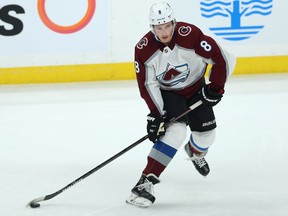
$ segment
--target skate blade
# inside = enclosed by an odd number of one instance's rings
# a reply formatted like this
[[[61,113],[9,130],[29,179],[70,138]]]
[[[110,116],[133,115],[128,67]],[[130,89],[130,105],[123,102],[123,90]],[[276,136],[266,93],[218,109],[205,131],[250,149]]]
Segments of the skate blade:
[[[151,201],[147,199],[142,197],[138,197],[138,196],[132,193],[130,197],[126,200],[126,203],[139,207],[143,208],[147,208],[151,206],[152,204],[152,202]]]

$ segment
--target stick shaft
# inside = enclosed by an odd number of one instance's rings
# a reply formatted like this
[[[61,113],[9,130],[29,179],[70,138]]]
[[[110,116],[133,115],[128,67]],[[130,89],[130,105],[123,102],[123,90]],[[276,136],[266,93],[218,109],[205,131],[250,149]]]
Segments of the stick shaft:
[[[27,206],[31,204],[31,203],[35,203],[34,204],[38,202],[47,200],[51,199],[56,196],[68,189],[92,174],[95,172],[108,164],[122,155],[138,145],[144,141],[148,138],[148,134],[138,140],[121,151],[108,159],[89,171],[78,178],[61,189],[57,191],[54,193],[47,195],[46,196],[37,198],[31,201],[27,204]],[[202,104],[202,101],[199,101],[190,106],[190,109],[189,109],[180,115],[174,118],[173,118],[166,123],[165,126],[170,123],[178,120]]]

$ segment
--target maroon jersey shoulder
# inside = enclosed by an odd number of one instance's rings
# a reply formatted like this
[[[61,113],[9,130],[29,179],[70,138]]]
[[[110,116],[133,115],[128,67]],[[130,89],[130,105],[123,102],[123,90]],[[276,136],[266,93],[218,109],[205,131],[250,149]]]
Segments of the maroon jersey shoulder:
[[[155,38],[154,34],[150,31],[136,44],[135,49],[135,57],[139,62],[139,60],[144,63],[145,62],[159,49],[158,43],[159,43]]]
[[[175,31],[175,36],[176,44],[180,45],[179,46],[192,49],[199,44],[199,41],[201,37],[201,35],[203,35],[202,31],[196,26],[192,24],[184,22],[177,22],[176,28]]]

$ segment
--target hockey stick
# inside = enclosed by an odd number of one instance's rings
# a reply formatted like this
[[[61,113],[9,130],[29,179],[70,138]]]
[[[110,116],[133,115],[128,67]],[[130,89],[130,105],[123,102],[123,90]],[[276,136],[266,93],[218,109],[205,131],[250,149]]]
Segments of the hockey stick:
[[[36,208],[40,207],[40,206],[39,202],[51,199],[68,189],[84,179],[103,167],[114,160],[130,150],[138,145],[144,141],[148,138],[148,134],[143,137],[132,144],[113,156],[94,168],[70,183],[66,186],[59,190],[54,193],[41,197],[34,199],[27,204],[26,207]],[[197,101],[197,102],[190,106],[190,109],[189,109],[180,115],[168,121],[164,126],[166,126],[170,123],[176,121],[190,112],[202,104],[202,100]]]

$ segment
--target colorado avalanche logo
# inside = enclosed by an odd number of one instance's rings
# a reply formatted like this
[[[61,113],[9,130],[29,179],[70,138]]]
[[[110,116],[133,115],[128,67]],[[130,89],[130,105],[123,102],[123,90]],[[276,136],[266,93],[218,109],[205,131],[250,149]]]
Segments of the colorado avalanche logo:
[[[179,28],[178,33],[182,36],[186,36],[190,34],[192,30],[193,29],[189,26],[185,27],[187,26],[183,26]]]
[[[157,76],[157,80],[164,86],[171,87],[176,85],[181,82],[183,82],[186,80],[190,73],[190,71],[187,64],[188,63],[177,66],[174,66],[168,63],[166,68],[164,72]]]

